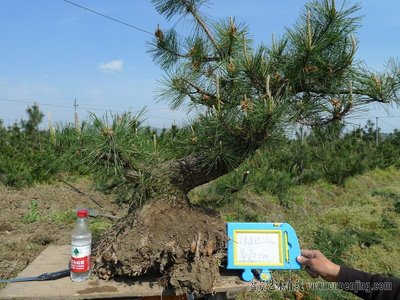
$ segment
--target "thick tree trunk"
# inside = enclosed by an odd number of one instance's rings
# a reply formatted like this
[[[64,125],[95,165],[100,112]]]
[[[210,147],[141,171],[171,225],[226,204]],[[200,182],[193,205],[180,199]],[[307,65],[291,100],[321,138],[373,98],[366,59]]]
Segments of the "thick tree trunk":
[[[169,161],[164,164],[162,168],[167,175],[172,186],[176,187],[178,189],[187,194],[191,190],[196,187],[209,182],[215,179],[228,173],[230,171],[226,167],[221,165],[217,168],[208,168],[204,166],[203,160],[201,156],[191,155],[184,158],[176,160]]]
[[[198,294],[211,293],[214,282],[218,279],[220,261],[224,258],[227,240],[225,223],[218,212],[195,205],[190,205],[187,199],[187,193],[195,187],[210,181],[226,173],[226,170],[215,170],[208,171],[201,163],[201,158],[194,156],[190,156],[183,159],[167,162],[158,168],[156,184],[159,188],[152,196],[145,205],[135,211],[130,212],[127,216],[112,228],[95,247],[94,251],[95,271],[100,278],[107,279],[119,276],[125,276],[136,277],[144,275],[151,275],[175,289],[177,293],[193,292]]]

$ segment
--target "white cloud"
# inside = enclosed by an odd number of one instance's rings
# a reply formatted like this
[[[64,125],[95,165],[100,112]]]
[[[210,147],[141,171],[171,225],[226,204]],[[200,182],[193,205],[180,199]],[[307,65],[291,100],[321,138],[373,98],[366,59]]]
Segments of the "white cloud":
[[[108,73],[112,73],[121,72],[123,68],[123,61],[121,60],[112,60],[112,61],[100,64],[100,68],[103,72]]]

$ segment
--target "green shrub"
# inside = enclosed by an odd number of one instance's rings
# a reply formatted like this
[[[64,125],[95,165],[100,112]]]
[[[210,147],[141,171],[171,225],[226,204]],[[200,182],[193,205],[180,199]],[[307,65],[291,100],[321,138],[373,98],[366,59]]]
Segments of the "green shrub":
[[[44,181],[49,179],[49,173],[42,167],[42,163],[47,156],[50,148],[49,137],[49,133],[45,131],[38,131],[36,122],[30,122],[29,120],[20,124],[15,123],[12,127],[4,128],[0,128],[0,181],[6,185],[18,188],[31,185],[36,182]]]
[[[372,196],[380,196],[386,199],[393,201],[394,208],[393,208],[396,213],[400,214],[400,195],[396,193],[387,191],[382,191],[376,190],[371,193]]]
[[[388,215],[382,214],[381,221],[381,226],[384,230],[385,229],[397,228],[397,225],[395,221],[387,216]]]
[[[396,194],[397,193],[386,191],[382,191],[376,190],[371,193],[372,196],[380,196],[384,198],[392,200],[396,202],[400,202],[400,195]]]
[[[363,230],[357,229],[350,229],[346,231],[350,236],[355,238],[358,243],[360,247],[364,248],[366,247],[370,247],[373,245],[380,244],[382,239],[376,232]]]

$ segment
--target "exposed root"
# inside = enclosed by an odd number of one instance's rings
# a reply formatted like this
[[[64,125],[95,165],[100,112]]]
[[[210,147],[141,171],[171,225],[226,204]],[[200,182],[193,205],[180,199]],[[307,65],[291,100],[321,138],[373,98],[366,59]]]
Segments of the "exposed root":
[[[108,279],[119,276],[126,276],[137,277],[143,275],[153,275],[172,287],[178,292],[193,292],[197,294],[208,293],[212,291],[213,284],[219,276],[218,268],[220,260],[225,254],[227,240],[225,227],[225,223],[217,212],[194,205],[190,206],[184,201],[179,202],[167,201],[161,199],[147,204],[136,212],[130,214],[111,229],[95,247],[94,253],[95,263],[94,269],[99,278]]]

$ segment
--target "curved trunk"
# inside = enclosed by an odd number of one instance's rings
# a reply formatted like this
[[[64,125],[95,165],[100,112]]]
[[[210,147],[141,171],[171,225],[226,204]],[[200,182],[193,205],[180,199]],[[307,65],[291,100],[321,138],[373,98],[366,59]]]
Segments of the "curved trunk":
[[[229,171],[227,167],[221,166],[212,169],[205,167],[203,161],[202,157],[194,155],[190,155],[181,159],[169,161],[165,163],[161,169],[162,169],[169,179],[169,183],[177,189],[181,191],[186,194],[191,190],[196,187],[209,182],[215,179],[228,173]]]

